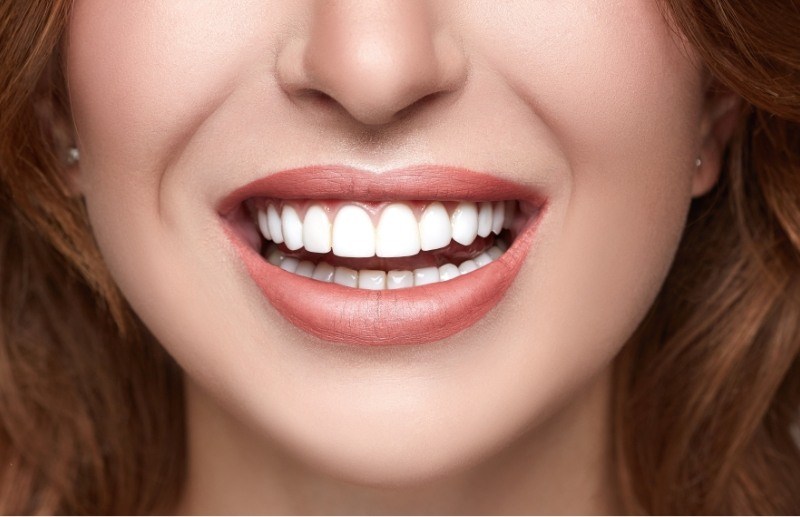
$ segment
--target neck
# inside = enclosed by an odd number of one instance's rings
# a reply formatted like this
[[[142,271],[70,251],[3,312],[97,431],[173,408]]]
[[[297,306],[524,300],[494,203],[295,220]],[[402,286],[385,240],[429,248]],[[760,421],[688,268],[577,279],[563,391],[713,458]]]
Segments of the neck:
[[[184,493],[177,511],[182,514],[260,513],[301,514],[542,514],[582,514],[619,513],[613,481],[610,428],[610,373],[608,369],[548,419],[529,430],[481,463],[436,479],[427,479],[415,485],[390,488],[361,486],[333,478],[283,451],[277,443],[253,430],[225,411],[217,401],[187,380],[188,475]]]

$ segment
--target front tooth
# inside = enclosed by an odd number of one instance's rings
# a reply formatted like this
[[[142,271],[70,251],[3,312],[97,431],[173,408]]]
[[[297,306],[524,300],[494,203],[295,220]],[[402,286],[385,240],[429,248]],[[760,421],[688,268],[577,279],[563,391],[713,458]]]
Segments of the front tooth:
[[[268,218],[267,213],[263,209],[259,209],[257,214],[258,224],[260,230],[264,238],[268,240],[272,240],[269,230],[268,223]]]
[[[335,268],[331,265],[326,262],[320,262],[315,268],[311,278],[328,283],[333,282],[335,270]]]
[[[358,271],[348,268],[339,266],[335,268],[333,282],[340,285],[351,287],[358,287]]]
[[[452,238],[452,227],[450,222],[450,218],[444,206],[438,202],[434,202],[427,206],[423,212],[419,224],[419,229],[421,246],[421,250],[427,251],[444,247],[448,245]]]
[[[414,270],[414,285],[419,286],[439,282],[440,278],[439,273],[439,269],[433,266],[429,267],[421,268]]]
[[[332,236],[332,249],[334,254],[341,257],[371,257],[375,255],[375,231],[368,213],[360,207],[355,205],[344,205],[338,212],[333,223]]]
[[[458,267],[451,263],[447,263],[439,267],[439,271],[440,281],[446,281],[458,277],[460,274]]]
[[[475,203],[469,202],[461,202],[456,208],[451,217],[452,231],[452,238],[457,242],[463,245],[469,245],[474,241],[477,235],[478,226],[477,211]]]
[[[284,205],[281,218],[282,224],[281,229],[286,246],[291,250],[296,250],[303,247],[303,230],[302,223],[295,209],[289,205]]]
[[[270,204],[267,209],[268,223],[268,228],[273,242],[278,243],[284,242],[281,226],[281,219],[274,205]]]
[[[331,224],[325,211],[320,205],[312,205],[306,212],[303,224],[303,242],[304,248],[308,251],[318,253],[328,253],[331,249]]]
[[[393,270],[388,272],[387,277],[387,289],[394,289],[405,288],[414,286],[414,274],[412,271],[402,270]]]
[[[419,226],[412,210],[408,205],[401,203],[393,203],[383,209],[377,228],[375,250],[377,257],[398,257],[413,256],[420,252],[420,243]]]
[[[386,280],[387,274],[385,271],[375,270],[360,270],[358,273],[358,287],[362,289],[373,290],[381,290],[386,288]]]
[[[491,202],[482,202],[479,204],[478,219],[478,225],[477,234],[482,237],[486,237],[491,233],[492,227],[492,222],[493,208]]]
[[[499,201],[493,204],[493,214],[492,231],[496,234],[500,234],[503,228],[505,216],[505,204],[503,201]]]

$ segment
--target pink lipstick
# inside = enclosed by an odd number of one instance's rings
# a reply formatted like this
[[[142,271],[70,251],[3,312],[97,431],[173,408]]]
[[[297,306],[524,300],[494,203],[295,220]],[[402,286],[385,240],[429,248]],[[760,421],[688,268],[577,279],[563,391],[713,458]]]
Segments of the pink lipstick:
[[[251,182],[226,196],[218,206],[225,232],[248,273],[272,306],[288,321],[303,331],[329,342],[366,346],[387,345],[417,345],[441,340],[472,326],[500,302],[520,270],[535,240],[536,230],[545,213],[546,199],[538,190],[490,175],[461,168],[435,166],[417,166],[378,173],[340,166],[320,166],[282,171]],[[248,214],[248,203],[264,199],[303,207],[311,203],[334,206],[350,203],[363,205],[368,213],[390,202],[408,201],[412,206],[441,202],[448,205],[505,202],[519,207],[513,222],[508,222],[503,234],[492,234],[463,248],[470,251],[484,241],[488,245],[502,237],[512,240],[509,248],[487,263],[481,263],[482,254],[475,259],[482,266],[460,275],[425,285],[373,290],[323,281],[292,272],[298,259],[293,258],[292,268],[269,261],[262,255],[263,244],[252,214]],[[441,262],[444,253],[455,253],[452,245],[402,258],[403,265],[416,260],[429,264],[434,258]],[[312,255],[300,249],[296,252],[301,259]],[[284,242],[282,255],[291,253]],[[380,259],[381,265],[396,259]],[[344,262],[362,260],[343,258]]]

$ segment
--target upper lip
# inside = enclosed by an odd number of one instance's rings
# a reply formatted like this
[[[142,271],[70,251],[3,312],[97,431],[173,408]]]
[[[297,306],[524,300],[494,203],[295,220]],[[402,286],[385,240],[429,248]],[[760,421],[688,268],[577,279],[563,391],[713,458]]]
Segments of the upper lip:
[[[529,202],[533,206],[539,207],[544,205],[545,197],[539,190],[484,172],[478,172],[461,167],[425,164],[388,170],[380,173],[343,165],[325,165],[304,167],[280,171],[255,180],[232,191],[219,202],[217,209],[222,216],[230,214],[246,199],[260,197],[284,199],[332,199],[370,201],[432,200],[495,201],[513,199]]]

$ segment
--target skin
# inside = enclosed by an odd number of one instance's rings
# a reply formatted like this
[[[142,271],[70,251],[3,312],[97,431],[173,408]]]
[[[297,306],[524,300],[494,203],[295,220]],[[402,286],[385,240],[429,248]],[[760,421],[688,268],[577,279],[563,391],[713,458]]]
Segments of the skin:
[[[669,31],[654,1],[569,0],[561,2],[366,1],[116,2],[77,0],[70,24],[66,60],[75,136],[82,158],[70,173],[86,203],[97,241],[111,272],[134,310],[186,372],[189,470],[179,512],[378,513],[588,513],[621,511],[611,481],[609,409],[611,363],[653,302],[674,256],[692,197],[704,194],[715,183],[735,104],[730,95],[708,93],[709,82],[691,52]],[[224,236],[214,207],[225,194],[269,172],[321,163],[344,164],[379,171],[426,162],[466,167],[541,188],[550,205],[523,269],[501,303],[475,326],[440,342],[419,346],[372,349],[330,345],[293,328],[264,300]]]

